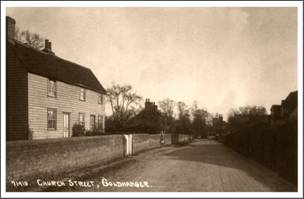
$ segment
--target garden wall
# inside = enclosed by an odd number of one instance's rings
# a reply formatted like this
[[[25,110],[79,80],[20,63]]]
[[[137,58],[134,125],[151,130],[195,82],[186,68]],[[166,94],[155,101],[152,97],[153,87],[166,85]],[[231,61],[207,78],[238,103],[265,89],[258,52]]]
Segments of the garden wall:
[[[192,136],[191,135],[183,134],[173,134],[169,135],[171,136],[171,143],[174,144],[185,144],[191,142],[192,138]]]
[[[179,134],[178,139],[178,143],[189,143],[191,139],[191,136],[189,135],[183,134]]]
[[[46,173],[50,174],[54,173],[58,173],[72,169],[83,167],[98,163],[105,163],[124,156],[124,150],[123,139],[121,135],[110,135],[108,136],[76,137],[75,138],[59,139],[53,139],[29,141],[21,141],[7,142],[6,151],[6,165],[7,179],[16,179],[27,176],[35,175],[41,173]]]
[[[38,175],[45,176],[45,175],[50,176],[84,167],[92,166],[95,164],[105,164],[116,159],[120,159],[125,156],[126,148],[125,150],[126,143],[122,135],[107,135],[103,136],[75,137],[70,138],[37,140],[17,141],[7,142],[6,147],[6,165],[7,181],[16,180],[34,177]],[[133,155],[143,151],[155,148],[160,147],[160,134],[133,134]],[[178,141],[182,142],[189,141],[189,135],[166,134],[165,137],[165,144],[168,145],[172,143],[172,139],[177,137]]]
[[[160,134],[134,134],[133,137],[133,154],[137,154],[138,153],[146,150],[155,148],[160,147]]]
[[[164,134],[164,139],[165,143],[163,144],[167,145],[171,145],[172,143],[172,134]]]

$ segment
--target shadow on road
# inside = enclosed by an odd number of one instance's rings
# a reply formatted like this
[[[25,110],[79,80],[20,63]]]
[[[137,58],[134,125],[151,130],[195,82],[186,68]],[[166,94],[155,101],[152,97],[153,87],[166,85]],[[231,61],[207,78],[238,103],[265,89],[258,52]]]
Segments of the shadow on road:
[[[281,191],[297,191],[297,187],[290,183],[280,178],[273,172],[254,161],[250,160],[234,151],[219,143],[215,141],[211,140],[204,140],[199,142],[195,142],[191,144],[186,147],[181,147],[177,150],[167,153],[162,154],[168,156],[177,160],[192,161],[215,165],[222,167],[226,167],[235,169],[240,170],[256,180],[257,181],[274,190]]]

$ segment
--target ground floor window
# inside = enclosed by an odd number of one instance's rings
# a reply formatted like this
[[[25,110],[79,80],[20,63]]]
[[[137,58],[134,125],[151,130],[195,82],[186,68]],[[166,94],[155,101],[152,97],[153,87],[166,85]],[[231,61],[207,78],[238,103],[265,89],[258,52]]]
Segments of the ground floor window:
[[[98,115],[98,122],[97,120],[98,124],[97,125],[99,129],[102,129],[103,127],[103,116],[102,115]]]
[[[56,130],[57,118],[57,110],[52,108],[48,108],[47,111],[47,129],[50,130]]]
[[[94,129],[96,127],[95,122],[95,115],[90,115],[90,129]]]
[[[85,126],[85,113],[79,113],[79,124],[83,126]]]

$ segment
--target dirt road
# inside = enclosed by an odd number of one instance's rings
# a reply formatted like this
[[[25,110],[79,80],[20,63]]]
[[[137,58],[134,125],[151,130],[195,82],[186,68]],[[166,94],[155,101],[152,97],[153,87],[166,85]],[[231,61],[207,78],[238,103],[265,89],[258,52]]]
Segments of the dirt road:
[[[117,191],[121,192],[126,191],[133,191],[138,192],[142,191],[177,192],[181,191],[186,192],[240,192],[247,191],[251,192],[276,191],[295,191],[296,187],[279,177],[273,172],[257,163],[242,156],[221,144],[215,141],[207,140],[200,140],[192,143],[186,146],[175,146],[165,147],[145,152],[133,157],[135,161],[130,162],[112,170],[98,173],[81,180],[86,181],[92,181],[92,188],[75,186],[69,187],[67,191]]]

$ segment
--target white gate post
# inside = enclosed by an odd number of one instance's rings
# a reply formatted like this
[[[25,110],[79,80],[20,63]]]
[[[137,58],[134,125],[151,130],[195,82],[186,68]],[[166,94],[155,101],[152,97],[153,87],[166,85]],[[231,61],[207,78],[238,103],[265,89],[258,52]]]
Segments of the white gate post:
[[[125,140],[125,147],[124,145],[125,149],[125,153],[127,153],[124,155],[129,156],[129,136],[127,135],[123,135]]]
[[[131,134],[125,134],[123,135],[125,140],[126,140],[125,147],[124,145],[126,153],[125,155],[128,156],[132,156],[133,152],[133,135]]]
[[[133,135],[131,134],[129,134],[129,149],[130,155],[133,155]]]

